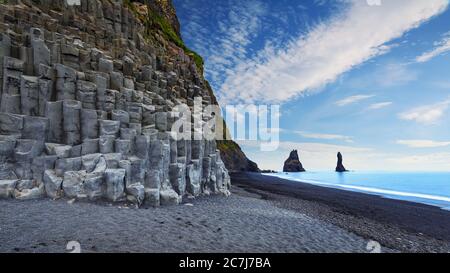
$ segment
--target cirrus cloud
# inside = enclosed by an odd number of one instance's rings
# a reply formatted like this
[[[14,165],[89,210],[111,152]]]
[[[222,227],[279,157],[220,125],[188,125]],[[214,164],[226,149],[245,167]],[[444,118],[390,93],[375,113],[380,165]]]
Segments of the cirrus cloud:
[[[371,110],[376,110],[384,108],[389,106],[393,104],[392,102],[379,102],[381,103],[377,103],[370,105],[368,109]]]
[[[370,6],[364,1],[353,0],[343,2],[349,5],[344,11],[323,23],[319,23],[306,34],[299,37],[281,49],[265,48],[255,57],[249,60],[245,59],[237,63],[234,70],[228,74],[220,88],[220,97],[222,102],[239,101],[251,102],[260,101],[283,102],[312,90],[322,87],[336,80],[339,76],[357,66],[375,57],[389,52],[391,47],[388,43],[428,20],[434,16],[443,12],[448,7],[448,0],[408,0],[386,1],[380,6]]]
[[[435,48],[417,57],[416,60],[417,62],[422,63],[427,62],[436,57],[442,54],[446,53],[450,51],[450,33],[447,33],[441,41],[435,43]]]
[[[412,148],[434,148],[445,147],[450,146],[450,141],[446,142],[442,142],[430,140],[398,140],[397,143],[401,145],[405,145]]]
[[[364,100],[374,97],[374,95],[354,95],[338,101],[335,104],[341,107],[353,104],[361,101]]]
[[[341,135],[335,134],[312,133],[301,131],[296,131],[295,133],[302,137],[310,139],[327,140],[336,140],[343,141],[348,143],[352,143],[354,142],[352,137],[348,136]]]
[[[448,109],[450,105],[450,99],[446,100],[436,104],[421,106],[400,114],[399,113],[399,118],[403,120],[412,121],[425,125],[432,125],[437,123],[444,115]]]

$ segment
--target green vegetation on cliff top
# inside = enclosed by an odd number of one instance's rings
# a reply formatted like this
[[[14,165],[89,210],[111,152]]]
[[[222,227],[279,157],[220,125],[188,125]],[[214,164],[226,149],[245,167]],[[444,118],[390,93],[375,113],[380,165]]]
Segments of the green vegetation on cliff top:
[[[159,28],[165,38],[184,50],[184,51],[188,56],[192,57],[197,67],[203,75],[204,67],[204,62],[202,57],[198,54],[190,49],[185,45],[183,41],[177,34],[170,23],[162,16],[153,11],[147,4],[148,16],[146,17],[139,13],[134,5],[132,0],[125,0],[124,2],[127,7],[144,23],[146,27],[147,35],[151,35],[154,30],[155,26]]]
[[[139,12],[137,8],[132,2],[132,0],[124,0],[124,4],[144,23],[146,31],[147,38],[151,38],[157,28],[164,36],[165,39],[173,43],[177,46],[183,49],[185,53],[193,59],[199,71],[203,74],[204,70],[204,62],[201,56],[187,47],[169,22],[162,16],[150,8],[150,7],[147,3],[147,16],[146,16]],[[247,158],[237,143],[231,140],[227,137],[229,134],[226,123],[224,122],[224,140],[217,142],[218,149],[224,154],[225,163],[230,170],[242,170],[257,171],[259,170],[256,164],[247,159]],[[213,104],[217,104],[217,100],[208,81],[205,80],[206,87],[211,97]],[[233,162],[228,162],[231,160],[228,160],[232,155],[236,155],[242,159],[238,160],[233,160]]]

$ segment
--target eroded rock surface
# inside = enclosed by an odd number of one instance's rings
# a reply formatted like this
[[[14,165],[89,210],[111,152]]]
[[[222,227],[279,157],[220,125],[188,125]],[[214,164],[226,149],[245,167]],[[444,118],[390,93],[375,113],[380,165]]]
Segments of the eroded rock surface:
[[[305,172],[305,170],[303,167],[302,162],[301,164],[299,157],[298,152],[299,151],[295,150],[291,152],[289,158],[285,161],[284,165],[283,172]]]
[[[213,103],[212,95],[196,63],[184,50],[166,39],[161,31],[148,32],[136,11],[143,4],[120,1],[81,1],[81,6],[68,6],[64,0],[43,1],[21,0],[11,0],[0,6],[0,198],[34,199],[46,196],[55,199],[64,197],[91,200],[105,199],[113,202],[126,201],[153,206],[179,204],[184,196],[198,196],[202,194],[229,194],[230,179],[217,148],[216,141],[196,140],[174,140],[170,131],[179,114],[173,110],[176,105],[184,104],[193,109],[195,97],[201,97],[204,106]],[[209,117],[204,117],[200,122],[205,123]]]

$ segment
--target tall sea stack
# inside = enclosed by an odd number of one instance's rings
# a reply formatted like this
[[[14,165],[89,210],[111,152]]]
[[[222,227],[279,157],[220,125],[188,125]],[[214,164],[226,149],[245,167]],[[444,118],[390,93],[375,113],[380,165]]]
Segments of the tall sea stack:
[[[285,172],[303,172],[307,171],[303,168],[302,164],[299,159],[298,151],[296,150],[295,150],[291,152],[289,157],[285,162],[283,170]]]
[[[343,157],[341,153],[339,152],[337,155],[338,160],[336,170],[336,172],[347,172],[347,171],[343,164]]]

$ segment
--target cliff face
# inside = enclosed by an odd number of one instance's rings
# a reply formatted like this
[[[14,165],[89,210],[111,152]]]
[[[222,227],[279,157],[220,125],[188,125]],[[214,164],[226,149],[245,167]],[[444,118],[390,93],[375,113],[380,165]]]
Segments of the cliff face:
[[[176,12],[171,0],[141,0],[139,1],[132,1],[126,2],[139,16],[151,29],[157,29],[161,32],[161,36],[168,41],[182,49],[194,62],[196,64],[199,75],[211,100],[211,104],[218,105],[218,102],[210,85],[203,77],[203,59],[198,54],[186,47],[181,39],[180,29],[180,25],[177,17]],[[257,164],[248,159],[237,143],[231,140],[219,141],[218,149],[219,149],[221,153],[223,161],[227,169],[234,172],[246,171],[253,172],[258,172],[260,171]],[[146,9],[147,5],[151,8],[148,10]],[[143,3],[148,3],[146,5],[139,5]],[[129,5],[134,2],[134,5]]]
[[[198,54],[186,47],[181,39],[180,29],[180,25],[177,17],[176,12],[171,0],[142,0],[138,1],[125,1],[129,7],[132,2],[135,2],[130,8],[140,15],[141,20],[145,21],[148,26],[153,29],[157,29],[163,33],[161,35],[168,41],[182,49],[194,62],[196,64],[199,75],[204,84],[208,95],[209,95],[211,104],[218,105],[218,102],[210,85],[203,77],[203,59]],[[231,140],[218,141],[218,149],[220,150],[223,162],[228,170],[234,172],[246,171],[251,172],[258,172],[260,171],[257,164],[248,159],[237,143]],[[148,11],[146,8],[147,6],[151,8]],[[145,3],[148,5],[138,5],[141,4]]]
[[[180,29],[180,25],[175,9],[173,5],[172,0],[145,0],[141,2],[147,3],[150,6],[152,10],[156,11],[159,15],[165,18],[170,24],[178,36],[181,37]]]
[[[218,141],[217,145],[219,150],[221,151],[221,155],[224,162],[227,168],[231,172],[261,172],[257,164],[246,157],[246,156],[237,143],[233,141]]]
[[[126,200],[142,205],[178,204],[184,196],[216,193],[229,194],[230,178],[215,141],[174,140],[170,133],[173,123],[181,116],[173,110],[176,105],[185,104],[192,108],[194,104],[194,97],[202,97],[204,106],[216,102],[207,82],[203,79],[201,58],[185,46],[179,37],[179,25],[171,2],[166,0],[139,1],[103,0],[82,0],[80,6],[68,6],[64,0],[8,0],[6,4],[0,4],[0,59],[1,63],[0,124],[0,198],[32,199],[45,196],[95,200],[104,198],[113,202]]]

